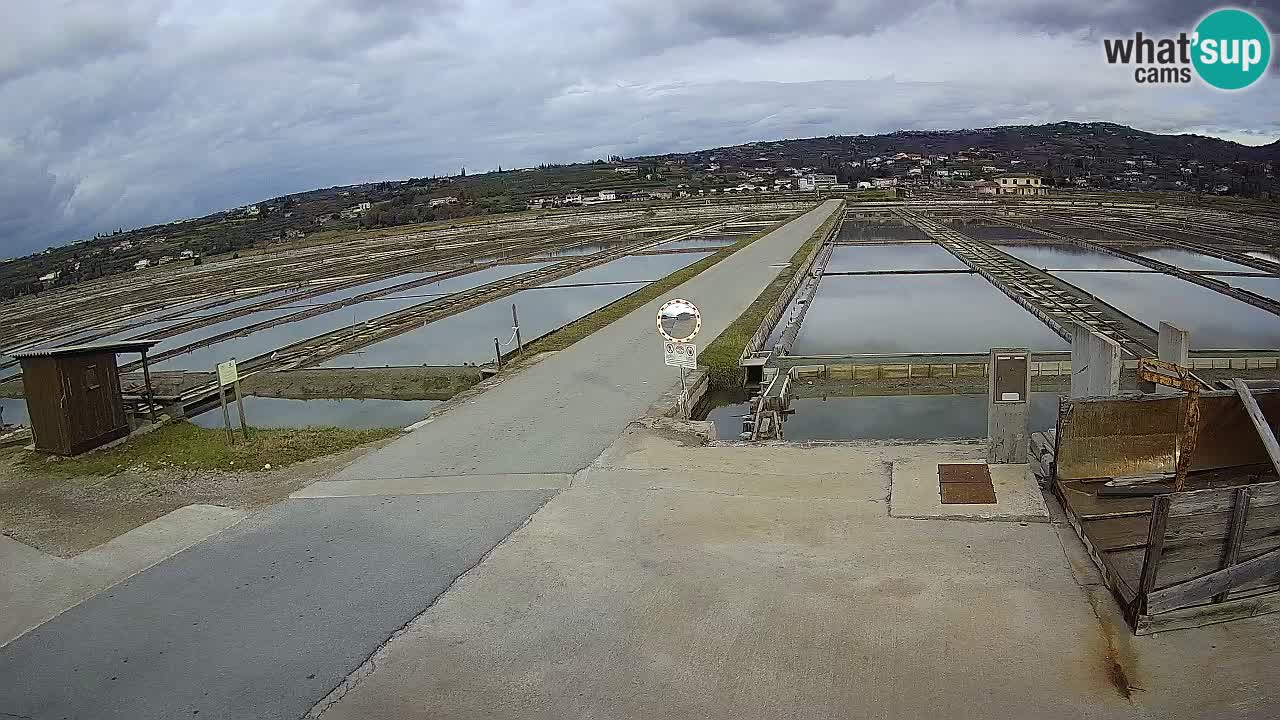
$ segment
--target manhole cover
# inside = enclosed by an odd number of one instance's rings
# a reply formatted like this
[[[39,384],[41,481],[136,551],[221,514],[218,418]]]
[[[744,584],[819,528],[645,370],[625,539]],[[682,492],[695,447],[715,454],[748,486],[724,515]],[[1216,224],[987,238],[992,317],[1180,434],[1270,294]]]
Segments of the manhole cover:
[[[993,487],[990,483],[941,483],[941,504],[995,504],[997,501]]]
[[[984,464],[938,464],[938,472],[942,504],[993,504],[997,502],[988,466]]]
[[[952,483],[956,482],[967,483],[979,483],[992,484],[989,468],[986,464],[938,464],[939,483]]]

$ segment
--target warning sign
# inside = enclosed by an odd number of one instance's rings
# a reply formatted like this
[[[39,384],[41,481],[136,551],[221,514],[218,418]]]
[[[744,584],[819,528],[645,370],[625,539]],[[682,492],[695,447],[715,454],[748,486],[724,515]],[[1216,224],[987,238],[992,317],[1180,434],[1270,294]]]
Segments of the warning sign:
[[[664,346],[665,365],[691,369],[697,369],[697,353],[696,344],[667,341]]]

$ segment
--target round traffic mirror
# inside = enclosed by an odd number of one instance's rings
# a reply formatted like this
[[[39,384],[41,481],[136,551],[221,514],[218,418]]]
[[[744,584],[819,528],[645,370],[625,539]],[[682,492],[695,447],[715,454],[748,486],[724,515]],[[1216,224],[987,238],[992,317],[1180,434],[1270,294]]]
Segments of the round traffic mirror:
[[[687,342],[693,339],[700,329],[701,320],[698,308],[689,301],[681,299],[674,299],[665,303],[660,309],[657,316],[657,324],[660,334],[668,340],[675,342]]]

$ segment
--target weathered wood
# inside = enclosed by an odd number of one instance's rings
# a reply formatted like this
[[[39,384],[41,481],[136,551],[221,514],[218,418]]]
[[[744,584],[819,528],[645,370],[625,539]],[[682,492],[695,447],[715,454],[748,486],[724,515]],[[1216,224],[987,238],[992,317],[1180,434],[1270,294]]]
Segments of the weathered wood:
[[[1223,545],[1219,543],[1215,544],[1171,546],[1166,542],[1162,555],[1155,590],[1167,588],[1203,576],[1221,569]],[[1145,555],[1145,547],[1104,552],[1104,557],[1117,571],[1136,585]],[[1237,562],[1280,548],[1280,536],[1272,536],[1253,540],[1246,537],[1242,545]],[[1263,578],[1259,584],[1278,582]],[[1231,591],[1238,594],[1240,585]]]
[[[1229,590],[1235,585],[1276,573],[1280,573],[1280,548],[1233,566],[1169,587],[1148,593],[1144,605],[1147,614],[1155,614],[1201,602],[1218,593]],[[1144,566],[1144,580],[1147,573]]]
[[[1173,495],[1170,511],[1172,516],[1179,517],[1198,514],[1231,512],[1234,507],[1234,487],[1187,491]],[[1250,484],[1250,506],[1256,508],[1266,506],[1280,505],[1280,482]]]
[[[1155,586],[1165,538],[1165,530],[1168,518],[1170,503],[1169,495],[1155,497],[1153,501],[1147,542],[1139,584],[1137,590],[1137,601],[1140,614],[1149,612],[1149,595]]]
[[[1256,400],[1245,382],[1239,378],[1233,378],[1231,382],[1240,398],[1274,467],[1280,474],[1280,445]]]
[[[1250,488],[1242,487],[1235,490],[1235,504],[1230,521],[1230,528],[1226,540],[1226,546],[1223,554],[1221,567],[1224,569],[1235,565],[1238,561],[1243,541],[1250,503]],[[1213,602],[1224,602],[1227,598],[1229,592],[1225,591],[1214,596]]]
[[[1134,626],[1135,635],[1146,635],[1151,633],[1193,628],[1257,616],[1280,611],[1280,592],[1270,592],[1242,598],[1233,598],[1225,602],[1172,610],[1158,615],[1139,615]]]

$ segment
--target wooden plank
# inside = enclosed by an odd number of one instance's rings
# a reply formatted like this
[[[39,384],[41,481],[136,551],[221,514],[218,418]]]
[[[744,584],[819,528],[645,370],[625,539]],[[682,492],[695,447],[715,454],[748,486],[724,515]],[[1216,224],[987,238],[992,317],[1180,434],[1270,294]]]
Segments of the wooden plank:
[[[1179,517],[1197,514],[1231,512],[1234,507],[1234,487],[1184,491],[1173,495],[1170,512],[1172,517]],[[1250,483],[1250,503],[1253,508],[1280,505],[1280,482]]]
[[[1203,543],[1224,544],[1230,533],[1232,511],[1169,518],[1166,529],[1166,544]],[[1274,530],[1280,527],[1280,506],[1257,507],[1251,503],[1246,531],[1260,532]]]
[[[1162,553],[1157,582],[1153,590],[1159,590],[1201,577],[1221,569],[1224,545],[1220,543],[1177,546],[1171,547],[1166,540]],[[1140,573],[1146,550],[1142,547],[1104,552],[1104,560],[1116,568],[1121,574],[1136,580]],[[1237,562],[1261,555],[1280,547],[1280,536],[1274,535],[1269,537],[1253,540],[1246,538],[1242,544]],[[1237,586],[1232,593],[1238,592],[1241,588]],[[1270,584],[1270,579],[1259,584]]]
[[[1280,593],[1275,591],[1242,598],[1233,598],[1225,602],[1172,610],[1158,615],[1139,615],[1134,626],[1135,635],[1146,635],[1151,633],[1193,628],[1257,616],[1280,611]]]
[[[1241,378],[1233,378],[1231,382],[1240,398],[1264,446],[1273,466],[1280,474],[1280,445],[1263,413],[1246,383]]]
[[[1236,564],[1239,558],[1250,504],[1250,488],[1242,487],[1235,490],[1235,505],[1230,521],[1230,528],[1226,541],[1226,547],[1223,554],[1221,567],[1225,569]],[[1227,599],[1228,591],[1224,591],[1214,596],[1213,601],[1221,603]]]
[[[1153,501],[1148,537],[1137,594],[1138,608],[1140,612],[1149,612],[1149,595],[1155,586],[1164,542],[1170,503],[1170,499],[1168,495],[1156,497]]]
[[[1151,503],[1150,497],[1140,498],[1106,497],[1099,498],[1093,488],[1088,484],[1078,481],[1060,481],[1061,491],[1070,511],[1085,520],[1141,515],[1145,516],[1150,513]]]
[[[1218,593],[1229,590],[1235,585],[1276,573],[1280,573],[1280,548],[1241,563],[1180,584],[1152,592],[1147,595],[1145,606],[1147,614],[1156,614],[1177,608],[1189,606],[1205,600]],[[1147,569],[1144,565],[1144,580]]]

